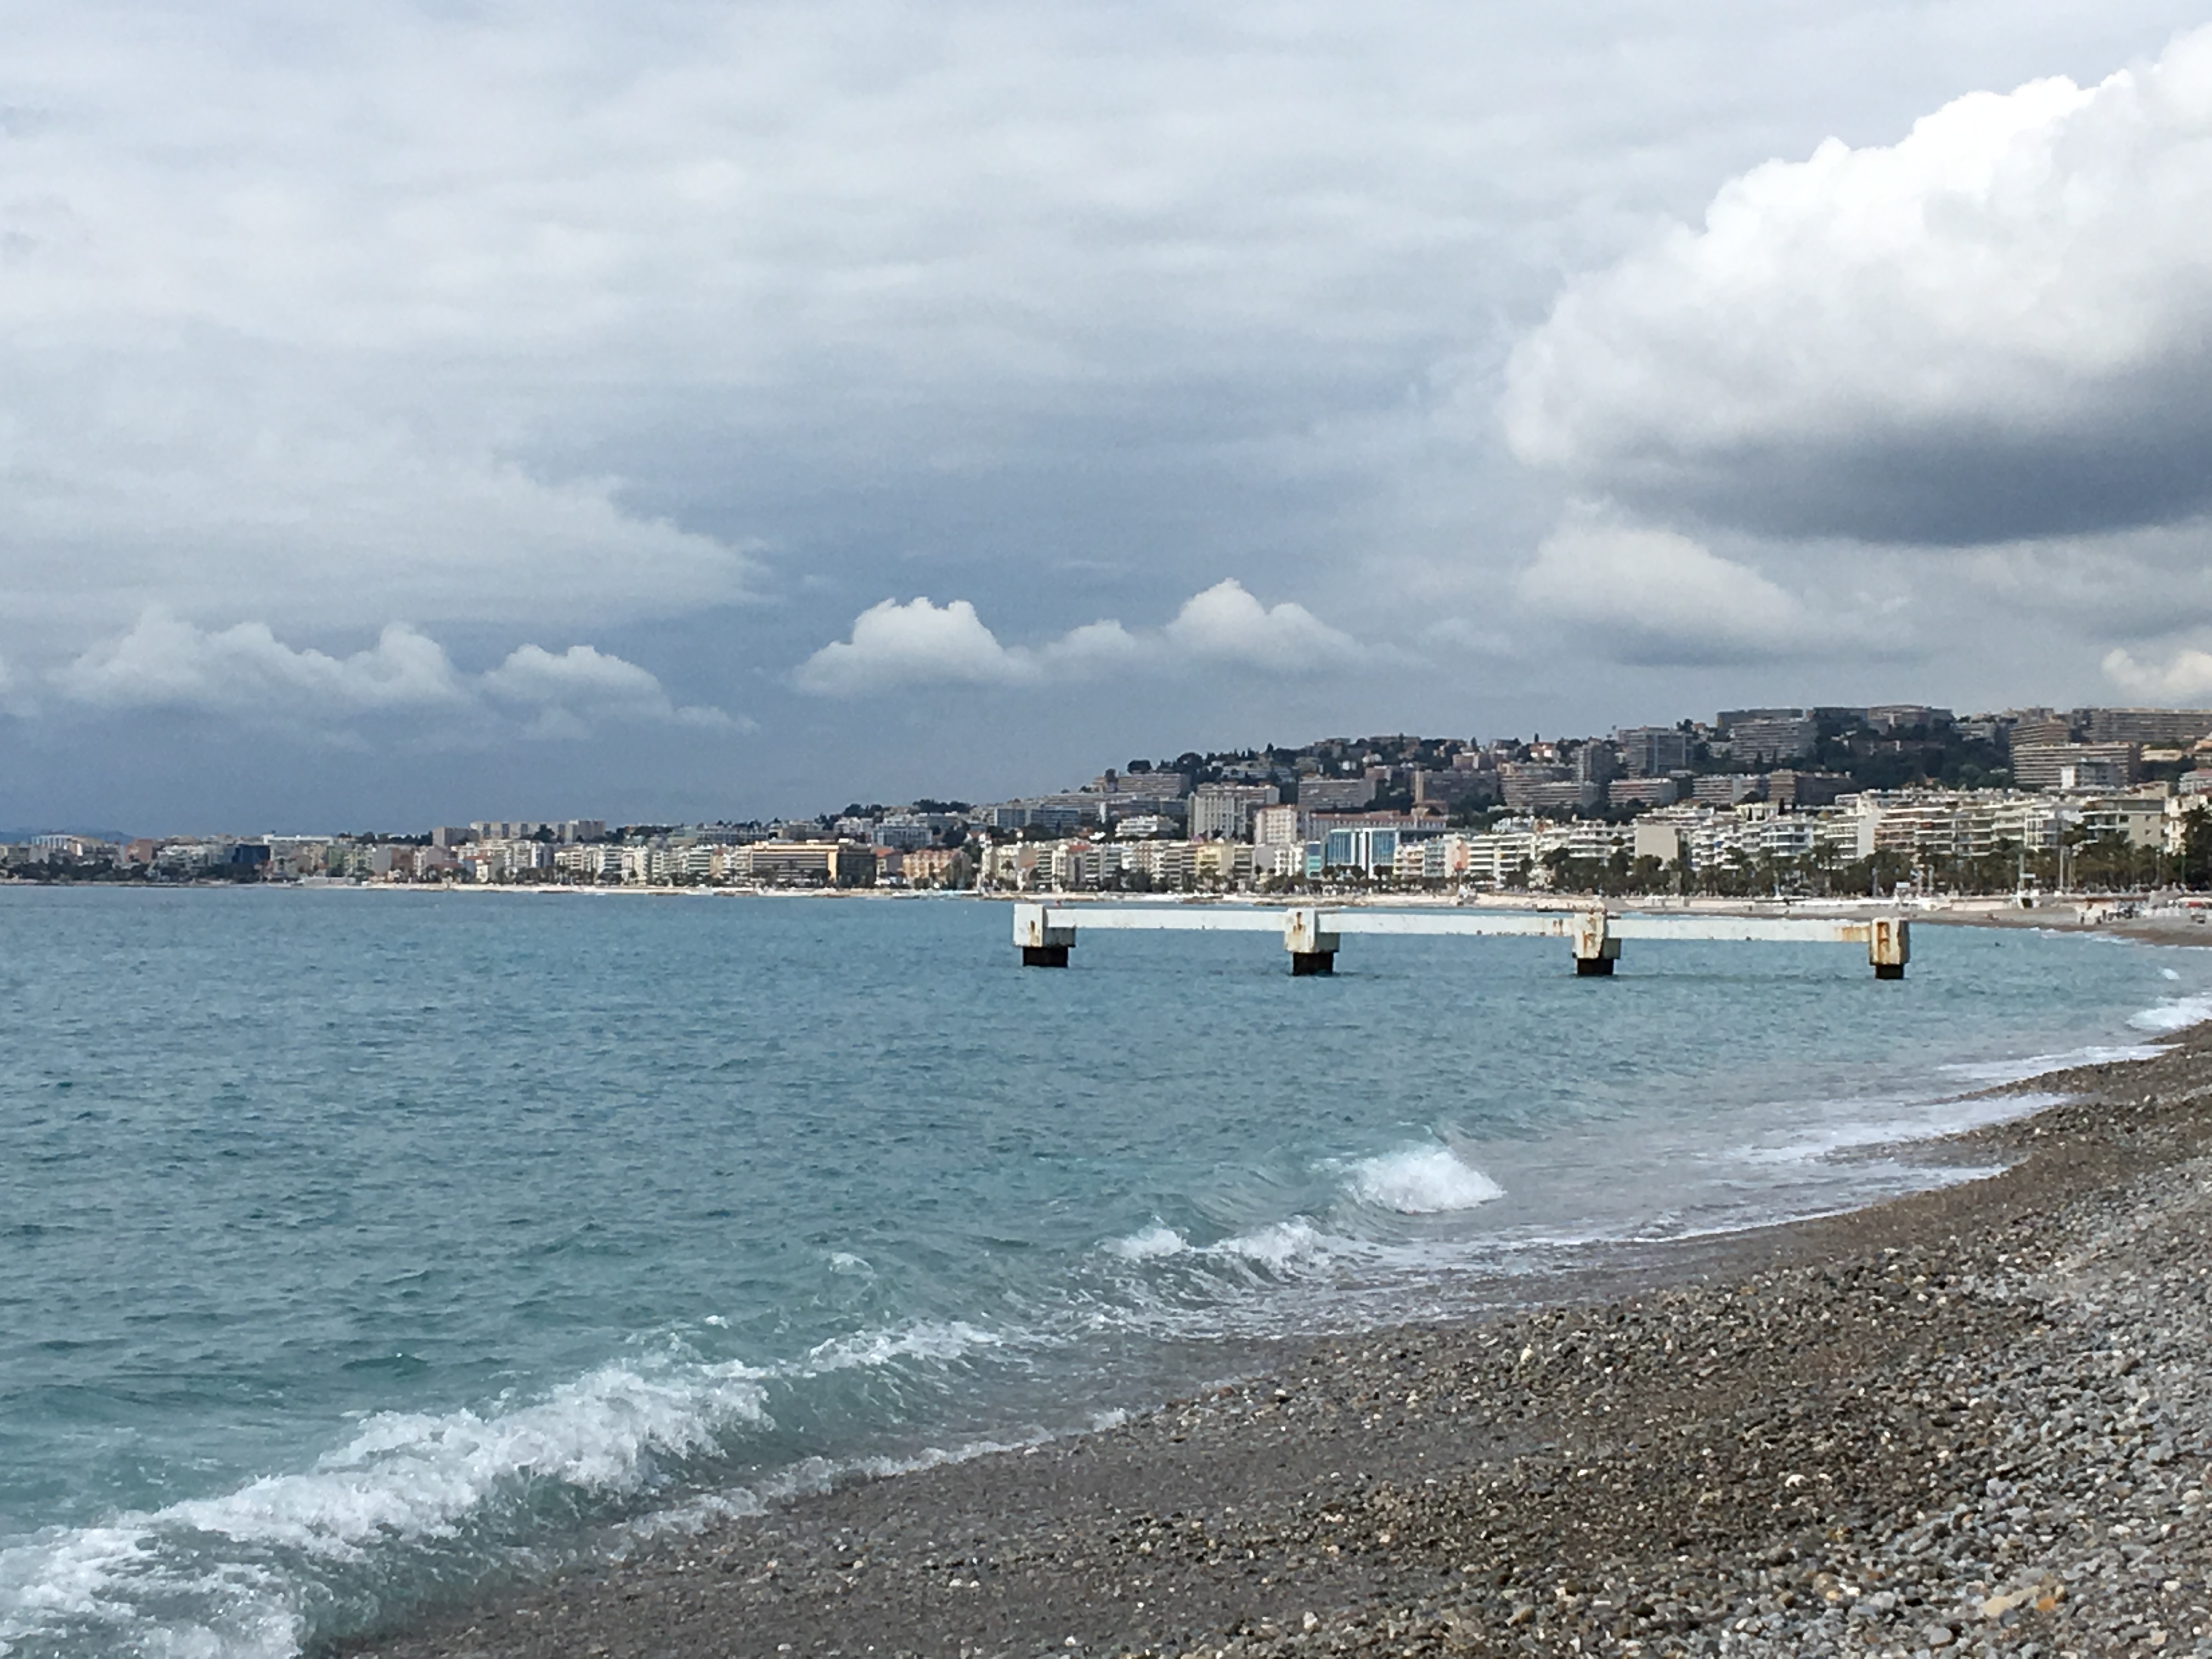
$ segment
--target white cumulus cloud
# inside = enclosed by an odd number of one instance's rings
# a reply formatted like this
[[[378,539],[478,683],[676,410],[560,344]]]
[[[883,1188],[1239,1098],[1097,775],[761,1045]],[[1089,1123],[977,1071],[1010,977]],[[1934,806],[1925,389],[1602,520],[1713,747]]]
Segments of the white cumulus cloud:
[[[276,724],[316,724],[376,711],[410,711],[426,715],[507,708],[527,720],[526,736],[586,736],[596,720],[652,720],[726,726],[734,723],[718,708],[676,706],[658,678],[644,667],[583,644],[556,653],[527,643],[483,674],[461,672],[439,642],[404,623],[388,623],[373,647],[343,656],[286,644],[258,620],[210,630],[160,610],[151,610],[125,634],[101,642],[44,677],[43,688],[62,704],[102,710],[165,708],[218,714]]]
[[[2185,647],[2162,663],[2140,661],[2124,647],[2112,650],[2103,659],[2102,666],[2107,678],[2129,695],[2158,703],[2185,704],[2212,695],[2212,653],[2198,648]]]
[[[846,695],[902,683],[1002,683],[1034,678],[1037,668],[1029,653],[1008,650],[981,620],[970,601],[955,600],[941,607],[922,596],[903,605],[887,599],[856,617],[849,639],[825,646],[804,664],[797,675],[801,689],[831,695]]]
[[[1576,648],[1587,653],[1640,662],[1703,663],[1753,660],[1782,654],[1797,643],[1805,622],[1801,605],[1790,595],[1751,567],[1722,557],[1692,538],[1673,532],[1614,522],[1589,512],[1577,512],[1541,543],[1536,558],[1516,579],[1516,596],[1531,610],[1577,625]]]
[[[2060,78],[1961,98],[1922,119],[1895,145],[1854,149],[1831,138],[1803,162],[1768,162],[1724,185],[1698,228],[1675,228],[1611,268],[1568,285],[1548,319],[1515,349],[1502,411],[1516,455],[1625,499],[1784,533],[1842,533],[1874,540],[1965,544],[2171,521],[2212,497],[2212,30],[2182,38],[2156,62],[2083,88]]]
[[[940,606],[926,598],[882,601],[856,618],[849,638],[824,646],[800,666],[794,678],[802,690],[825,696],[849,696],[902,684],[1026,684],[1054,678],[1082,678],[1137,662],[1166,667],[1178,663],[1216,662],[1281,672],[1329,665],[1352,658],[1357,642],[1293,602],[1267,606],[1233,580],[1227,580],[1188,600],[1171,621],[1158,629],[1131,630],[1112,619],[1086,624],[1036,647],[1007,646],[983,623],[971,602],[957,599]]]
[[[1298,670],[1348,659],[1358,648],[1350,636],[1321,621],[1303,606],[1287,601],[1268,607],[1231,579],[1194,596],[1163,631],[1170,645],[1195,656],[1279,670]]]
[[[263,622],[244,623],[215,632],[155,610],[122,636],[95,647],[52,674],[51,685],[69,701],[100,707],[182,707],[227,712],[355,711],[460,702],[465,694],[443,647],[402,623],[386,626],[374,647],[343,658],[284,645]]]
[[[532,643],[515,649],[503,662],[481,677],[482,688],[500,701],[544,708],[559,708],[570,712],[596,707],[629,719],[644,718],[707,726],[728,726],[735,724],[724,711],[704,706],[676,707],[657,677],[638,665],[580,643],[556,654]]]

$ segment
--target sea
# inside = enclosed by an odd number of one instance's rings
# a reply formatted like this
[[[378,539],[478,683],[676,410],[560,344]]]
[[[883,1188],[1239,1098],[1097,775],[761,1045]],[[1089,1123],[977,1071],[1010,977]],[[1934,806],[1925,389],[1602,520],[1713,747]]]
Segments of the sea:
[[[1005,905],[966,898],[0,889],[0,1652],[15,1658],[280,1659],[508,1583],[852,1480],[1085,1430],[1261,1363],[1275,1345],[1524,1303],[1569,1276],[1680,1249],[1674,1242],[1855,1206],[1985,1172],[1932,1139],[2051,1098],[1977,1091],[2083,1060],[2138,1055],[2212,1010],[2212,955],[2075,934],[1921,927],[1906,980],[1878,983],[1852,946],[1628,942],[1616,977],[1578,980],[1560,940],[1348,937],[1334,978],[1294,979],[1265,933],[1083,935],[1067,972],[1020,968]]]

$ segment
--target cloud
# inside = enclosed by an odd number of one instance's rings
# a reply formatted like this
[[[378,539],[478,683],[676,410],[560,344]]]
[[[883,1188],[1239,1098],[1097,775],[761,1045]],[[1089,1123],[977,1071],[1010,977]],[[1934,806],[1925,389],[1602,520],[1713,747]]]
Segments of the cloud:
[[[822,647],[800,667],[796,679],[804,690],[841,696],[904,683],[991,684],[1035,678],[1038,671],[1033,655],[1004,647],[967,600],[954,600],[940,608],[924,596],[902,605],[887,599],[856,617],[850,638]]]
[[[1954,544],[2119,529],[2177,520],[2212,497],[2212,30],[2181,38],[2157,62],[2082,88],[2063,78],[1960,98],[1921,120],[1894,146],[1853,149],[1831,138],[1802,163],[1767,162],[1723,185],[1698,228],[1678,226],[1606,270],[1569,284],[1546,321],[1514,349],[1501,410],[1516,456],[1663,516],[1682,513],[1774,533]]]
[[[343,712],[456,703],[465,696],[460,681],[441,646],[403,623],[388,625],[374,647],[339,659],[313,649],[295,650],[277,641],[265,623],[245,623],[213,633],[159,611],[148,612],[129,633],[83,654],[51,676],[52,689],[70,702],[106,708],[164,707],[271,714]]]
[[[757,567],[750,550],[625,507],[613,479],[538,477],[470,434],[302,404],[272,389],[246,410],[161,380],[175,366],[159,365],[146,384],[101,397],[96,415],[80,407],[87,389],[56,390],[39,418],[0,431],[0,612],[46,635],[105,631],[149,606],[205,623],[235,611],[237,592],[249,587],[273,626],[349,628],[398,612],[428,622],[480,619],[562,626],[665,615],[744,599]],[[19,402],[38,390],[18,382]]]
[[[800,666],[794,678],[801,690],[822,696],[851,696],[904,684],[1009,684],[1092,677],[1137,662],[1164,667],[1179,663],[1214,662],[1277,671],[1313,667],[1347,660],[1358,649],[1356,642],[1292,602],[1267,607],[1231,579],[1187,600],[1172,621],[1157,630],[1131,631],[1112,619],[1087,624],[1036,647],[1003,645],[966,599],[938,605],[924,597],[906,603],[885,599],[855,618],[850,638],[823,647]]]
[[[1569,643],[1577,653],[1647,664],[1703,664],[1755,661],[1784,655],[1801,642],[1805,618],[1798,602],[1755,569],[1721,557],[1690,538],[1672,532],[1613,522],[1586,509],[1571,514],[1540,546],[1536,558],[1516,580],[1516,596],[1530,611],[1573,624]]]
[[[264,622],[249,622],[211,631],[161,611],[149,611],[126,634],[96,646],[45,677],[45,687],[62,704],[106,711],[161,708],[215,714],[273,725],[313,725],[383,711],[473,717],[490,708],[512,710],[529,721],[525,735],[586,736],[595,720],[644,720],[728,727],[733,722],[718,708],[677,707],[649,670],[584,644],[555,653],[533,644],[520,646],[495,668],[473,676],[457,670],[441,644],[405,623],[388,623],[374,647],[343,657],[285,645]]]
[[[1164,631],[1169,644],[1195,657],[1276,670],[1310,668],[1349,659],[1358,649],[1350,636],[1321,622],[1303,606],[1287,601],[1268,608],[1231,579],[1194,596]]]
[[[2101,665],[2107,678],[2129,695],[2160,703],[2186,704],[2212,694],[2212,653],[2190,647],[2178,651],[2164,663],[2140,662],[2126,649],[2113,649],[2104,659]]]
[[[700,706],[676,707],[656,677],[639,665],[586,645],[574,645],[558,654],[526,643],[480,678],[482,688],[499,701],[548,709],[557,708],[579,718],[579,708],[611,712],[624,719],[657,720],[709,727],[731,727],[737,723],[720,709]]]

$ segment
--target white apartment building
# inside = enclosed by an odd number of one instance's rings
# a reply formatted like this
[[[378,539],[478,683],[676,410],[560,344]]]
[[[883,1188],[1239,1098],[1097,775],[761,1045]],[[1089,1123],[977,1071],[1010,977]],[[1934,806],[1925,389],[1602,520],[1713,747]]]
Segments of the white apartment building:
[[[1280,795],[1273,785],[1214,783],[1201,785],[1189,795],[1188,809],[1188,834],[1192,841],[1221,839],[1243,841],[1251,836],[1253,815],[1256,811],[1277,805]]]

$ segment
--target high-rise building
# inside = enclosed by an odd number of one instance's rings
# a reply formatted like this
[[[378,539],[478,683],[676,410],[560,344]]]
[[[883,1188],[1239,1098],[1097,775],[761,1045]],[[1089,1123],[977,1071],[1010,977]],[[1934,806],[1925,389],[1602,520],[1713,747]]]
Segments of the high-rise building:
[[[1818,743],[1818,724],[1814,719],[1793,710],[1735,719],[1727,730],[1730,757],[1735,762],[1757,764],[1811,756]]]
[[[1243,841],[1249,838],[1254,811],[1279,803],[1279,790],[1271,785],[1214,783],[1199,786],[1188,798],[1188,833],[1192,841],[1223,839]]]
[[[1619,729],[1613,736],[1626,775],[1633,778],[1656,777],[1690,767],[1692,739],[1688,734],[1673,727],[1647,726]]]
[[[1297,805],[1308,812],[1360,810],[1373,801],[1376,786],[1370,778],[1333,778],[1309,777],[1299,780]]]
[[[2072,720],[2084,741],[2094,744],[2132,744],[2149,746],[2186,747],[2212,732],[2212,710],[2139,708],[2091,708],[2072,710]]]

